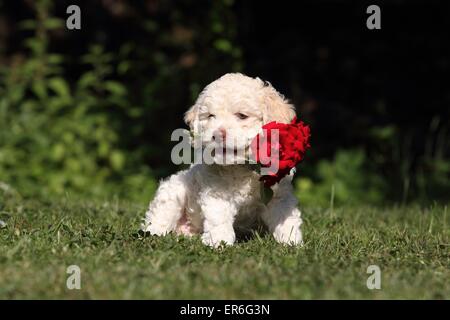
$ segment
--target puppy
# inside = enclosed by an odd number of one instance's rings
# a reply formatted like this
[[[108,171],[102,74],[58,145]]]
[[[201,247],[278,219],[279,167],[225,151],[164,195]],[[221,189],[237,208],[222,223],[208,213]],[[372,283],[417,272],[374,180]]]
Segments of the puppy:
[[[236,241],[236,231],[247,231],[253,228],[261,221],[279,243],[298,245],[302,244],[301,217],[291,183],[293,176],[293,172],[272,187],[274,197],[265,205],[261,198],[261,188],[260,175],[248,166],[239,161],[248,150],[252,139],[260,132],[263,125],[272,121],[283,123],[289,123],[295,115],[294,107],[285,100],[269,83],[237,73],[229,73],[210,84],[202,91],[194,105],[185,113],[185,120],[195,137],[200,136],[201,147],[224,151],[213,153],[213,164],[194,164],[187,170],[179,172],[161,182],[153,200],[150,204],[141,229],[153,235],[164,235],[170,232],[185,235],[201,234],[202,243],[216,248],[222,244],[231,245]]]

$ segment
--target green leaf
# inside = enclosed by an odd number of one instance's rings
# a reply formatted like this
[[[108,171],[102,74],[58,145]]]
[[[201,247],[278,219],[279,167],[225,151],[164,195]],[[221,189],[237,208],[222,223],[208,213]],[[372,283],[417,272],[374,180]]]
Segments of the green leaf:
[[[65,98],[70,98],[71,94],[70,89],[67,83],[64,79],[57,77],[49,79],[49,88],[51,88],[58,95]]]
[[[123,153],[117,150],[116,150],[112,152],[110,156],[110,162],[113,169],[117,171],[120,171],[123,167],[125,163],[125,157]]]
[[[47,89],[43,81],[34,81],[32,85],[32,90],[33,92],[38,98],[43,99],[47,98]]]
[[[45,43],[35,38],[29,38],[24,41],[24,45],[32,51],[33,53],[38,54],[45,52]]]
[[[219,39],[214,42],[214,46],[217,50],[225,52],[229,52],[232,50],[232,46],[231,42],[226,39]]]
[[[123,61],[121,62],[120,62],[117,68],[117,72],[120,74],[124,74],[129,70],[131,65],[129,61]]]
[[[59,143],[58,143],[54,145],[51,152],[51,156],[53,160],[58,161],[62,160],[64,158],[65,152],[65,148],[63,144]]]
[[[87,72],[83,74],[78,81],[78,86],[83,89],[87,88],[91,86],[95,83],[97,82],[97,78],[95,74],[92,72]]]
[[[9,92],[10,101],[13,103],[16,103],[20,101],[24,96],[24,88],[21,86],[13,86]]]
[[[63,56],[58,54],[49,54],[47,59],[50,64],[59,64],[63,62]]]
[[[109,91],[113,94],[118,95],[125,95],[127,92],[127,90],[125,86],[120,83],[116,81],[106,81],[104,85],[105,85],[105,89]]]
[[[45,27],[46,28],[52,30],[50,29],[55,29],[62,28],[64,25],[64,23],[62,19],[56,18],[47,18],[43,23]]]

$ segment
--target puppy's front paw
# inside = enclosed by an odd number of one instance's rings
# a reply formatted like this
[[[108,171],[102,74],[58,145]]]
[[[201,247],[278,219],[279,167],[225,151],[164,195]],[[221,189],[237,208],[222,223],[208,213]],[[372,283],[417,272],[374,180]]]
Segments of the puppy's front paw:
[[[299,246],[303,245],[302,234],[300,229],[298,226],[288,225],[284,225],[286,226],[281,226],[277,227],[273,233],[273,235],[277,242],[290,245],[297,245]]]
[[[212,230],[204,233],[203,233],[202,237],[202,241],[204,244],[214,248],[220,247],[223,242],[226,245],[233,245],[235,241],[235,234],[233,229],[222,227],[217,227]]]
[[[165,226],[160,225],[156,224],[153,223],[153,224],[144,225],[140,228],[145,232],[150,232],[151,235],[162,236],[163,236],[170,232],[170,230]]]

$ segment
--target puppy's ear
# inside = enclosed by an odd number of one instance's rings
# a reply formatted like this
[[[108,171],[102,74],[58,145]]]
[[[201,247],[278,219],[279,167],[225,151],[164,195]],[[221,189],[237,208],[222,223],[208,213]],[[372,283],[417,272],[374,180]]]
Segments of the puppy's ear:
[[[281,94],[274,89],[270,83],[266,82],[262,88],[263,92],[263,120],[264,124],[274,121],[281,123],[290,123],[296,114],[294,106],[287,101]]]
[[[184,120],[187,125],[192,129],[194,128],[194,123],[195,125],[196,120],[198,120],[198,107],[195,103],[184,115]]]

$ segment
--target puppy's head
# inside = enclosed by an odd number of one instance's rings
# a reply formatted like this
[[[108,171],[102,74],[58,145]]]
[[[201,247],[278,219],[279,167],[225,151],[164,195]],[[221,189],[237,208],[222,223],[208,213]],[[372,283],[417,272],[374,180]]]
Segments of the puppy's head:
[[[264,82],[258,78],[251,78],[239,73],[229,73],[208,85],[201,93],[193,106],[185,113],[185,122],[189,125],[191,130],[200,141],[203,147],[214,149],[214,162],[224,164],[235,164],[244,157],[253,138],[261,131],[261,127],[265,124],[274,121],[282,123],[289,123],[295,115],[294,107],[290,104],[268,83]]]

